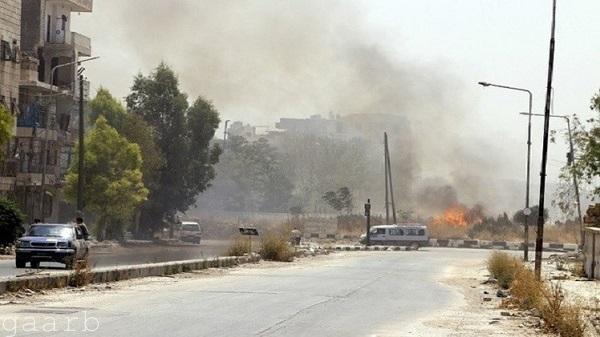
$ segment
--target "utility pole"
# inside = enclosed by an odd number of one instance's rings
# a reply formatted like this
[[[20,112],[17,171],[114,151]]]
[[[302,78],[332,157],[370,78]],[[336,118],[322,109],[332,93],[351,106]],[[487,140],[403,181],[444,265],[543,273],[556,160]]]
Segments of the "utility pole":
[[[230,121],[231,120],[226,120],[224,126],[223,144],[223,152],[225,151],[227,138],[227,130],[228,124]]]
[[[384,133],[385,143],[386,164],[388,177],[389,187],[390,197],[391,195],[392,213],[393,223],[396,224],[397,222],[395,205],[393,187],[392,176],[391,165],[391,161],[390,157],[388,144],[387,133]]]
[[[385,182],[385,205],[386,221],[386,225],[389,225],[389,193],[388,188],[389,184],[388,179],[388,175],[387,154],[387,133],[384,132],[384,160]]]
[[[574,187],[577,209],[578,219],[580,226],[581,233],[580,242],[580,246],[583,245],[584,235],[584,226],[580,203],[580,197],[578,181],[576,171],[572,170],[573,185]],[[551,114],[550,117],[553,118],[560,118],[564,119],[567,123],[568,132],[568,136],[570,151],[567,155],[567,166],[575,166],[575,152],[572,135],[572,131],[570,123],[570,118],[565,115],[557,115]],[[539,116],[543,117],[546,115],[540,114],[528,114],[534,116]],[[521,115],[527,115],[527,113],[521,113]]]
[[[44,140],[43,144],[42,163],[41,190],[40,212],[41,220],[44,221],[45,216],[44,216],[46,185],[47,159],[47,151],[49,119],[49,110],[45,119],[46,120]],[[53,99],[54,87],[54,75],[57,69],[63,67],[77,64],[78,66],[82,63],[98,59],[100,57],[96,56],[82,60],[79,60],[57,65],[51,69],[50,74],[50,98]],[[57,105],[55,100],[55,113],[56,115]]]
[[[366,246],[369,246],[370,244],[370,219],[371,205],[370,200],[369,198],[367,202],[364,206],[364,208],[366,219]]]
[[[83,203],[84,187],[84,121],[84,86],[83,84],[84,78],[83,74],[79,74],[79,122],[78,139],[79,143],[78,160],[78,180],[77,209],[80,215],[83,214],[84,202]]]
[[[546,172],[548,148],[549,128],[552,87],[554,61],[555,41],[556,13],[556,0],[553,0],[552,15],[551,34],[549,52],[548,72],[546,97],[544,115],[544,131],[543,138],[542,159],[540,177],[539,209],[537,223],[537,227],[535,269],[535,274],[538,280],[541,279],[542,253],[543,252],[544,218],[544,203],[546,176]]]

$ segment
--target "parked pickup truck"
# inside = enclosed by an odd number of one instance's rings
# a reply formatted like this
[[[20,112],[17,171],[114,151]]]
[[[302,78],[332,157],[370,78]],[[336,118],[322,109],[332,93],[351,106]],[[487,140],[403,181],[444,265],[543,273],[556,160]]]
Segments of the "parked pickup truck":
[[[89,246],[87,240],[82,230],[74,224],[33,224],[28,230],[26,234],[17,241],[16,256],[16,268],[25,268],[26,263],[30,263],[31,268],[38,268],[41,261],[64,263],[67,269],[72,269],[77,260],[86,258],[89,253]]]

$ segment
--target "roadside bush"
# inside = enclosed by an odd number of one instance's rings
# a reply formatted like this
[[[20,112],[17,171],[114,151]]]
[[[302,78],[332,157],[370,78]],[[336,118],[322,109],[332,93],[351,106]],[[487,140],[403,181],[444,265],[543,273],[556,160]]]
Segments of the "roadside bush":
[[[69,279],[69,285],[73,287],[82,287],[88,285],[92,280],[92,276],[91,269],[88,262],[87,258],[83,260],[75,261],[75,267],[74,271],[72,275]]]
[[[487,268],[493,278],[495,278],[498,282],[499,286],[505,289],[509,288],[514,279],[520,264],[521,264],[519,260],[506,253],[494,251],[490,255],[487,261]]]
[[[262,236],[261,243],[261,247],[260,254],[264,260],[269,260],[287,262],[293,261],[294,255],[294,251],[288,244],[288,236],[284,234],[275,232],[267,232]]]
[[[585,324],[582,317],[582,311],[580,306],[575,304],[566,303],[560,284],[556,284],[550,286],[544,293],[544,301],[539,309],[543,318],[546,323],[546,328],[551,331],[558,333],[562,337],[583,337],[585,330]]]
[[[14,202],[4,199],[0,199],[0,247],[7,246],[13,244],[19,236],[20,237],[24,233],[23,222],[23,215]]]
[[[544,299],[545,284],[537,279],[534,272],[519,262],[514,279],[511,284],[510,288],[510,292],[512,296],[510,302],[523,310],[527,310],[541,307]]]
[[[242,237],[238,237],[233,240],[232,240],[228,249],[227,254],[229,256],[242,256],[250,252],[250,247],[251,249],[250,241],[246,238]]]
[[[514,257],[502,252],[493,252],[488,259],[487,267],[491,275],[498,280],[498,285],[505,289],[510,288],[511,297],[508,299],[508,303],[512,304],[523,310],[537,309],[544,321],[546,330],[557,333],[562,337],[582,337],[585,329],[581,306],[575,303],[566,303],[560,283],[553,285],[537,279],[534,272]]]

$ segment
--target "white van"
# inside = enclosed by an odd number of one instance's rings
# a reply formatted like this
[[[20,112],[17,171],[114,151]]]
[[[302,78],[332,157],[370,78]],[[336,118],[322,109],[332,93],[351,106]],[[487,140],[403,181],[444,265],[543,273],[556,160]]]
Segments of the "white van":
[[[429,234],[427,226],[415,223],[416,224],[406,224],[380,225],[371,227],[370,232],[370,244],[377,245],[396,245],[418,247],[428,246],[429,242]],[[362,234],[359,241],[364,244],[366,243],[366,234]]]
[[[191,242],[196,244],[200,244],[202,233],[199,223],[191,221],[182,221],[179,233],[179,240],[186,242]]]

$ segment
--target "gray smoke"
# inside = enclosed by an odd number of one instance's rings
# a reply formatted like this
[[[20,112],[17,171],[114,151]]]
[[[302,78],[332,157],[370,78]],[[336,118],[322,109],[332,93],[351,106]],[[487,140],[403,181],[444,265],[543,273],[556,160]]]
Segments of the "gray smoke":
[[[360,7],[354,2],[313,0],[295,1],[268,0],[258,1],[223,0],[215,1],[181,0],[104,0],[95,5],[115,15],[112,25],[123,29],[113,36],[133,54],[141,69],[150,69],[163,59],[178,72],[184,89],[192,96],[201,95],[210,99],[228,119],[240,119],[257,124],[271,123],[279,117],[299,117],[332,111],[340,115],[369,114],[399,116],[391,121],[382,118],[364,125],[374,144],[380,146],[383,130],[389,133],[399,200],[402,206],[431,211],[447,204],[447,197],[469,204],[481,203],[491,210],[513,207],[515,197],[500,188],[502,194],[493,193],[500,183],[487,178],[485,170],[503,171],[504,160],[501,149],[491,149],[472,138],[464,124],[468,110],[461,95],[461,85],[445,66],[408,63],[376,34],[368,30]],[[374,152],[383,153],[379,147]]]

